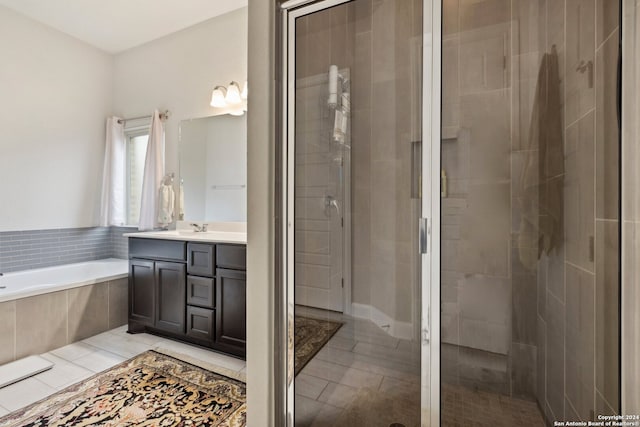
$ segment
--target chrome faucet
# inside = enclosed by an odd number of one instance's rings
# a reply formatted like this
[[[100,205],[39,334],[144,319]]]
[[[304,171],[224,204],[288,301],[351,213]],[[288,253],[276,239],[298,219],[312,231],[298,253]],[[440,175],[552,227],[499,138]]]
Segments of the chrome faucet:
[[[193,227],[195,232],[206,232],[207,230],[207,223],[202,223],[204,224],[200,225],[196,223],[191,223],[190,225]]]

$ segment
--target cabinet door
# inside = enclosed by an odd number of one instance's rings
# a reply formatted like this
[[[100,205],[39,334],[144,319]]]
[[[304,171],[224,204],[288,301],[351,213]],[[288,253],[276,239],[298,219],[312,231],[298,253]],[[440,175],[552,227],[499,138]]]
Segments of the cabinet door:
[[[215,339],[216,347],[237,355],[244,356],[246,349],[246,272],[223,269],[217,269],[216,276],[216,335]]]
[[[206,345],[211,345],[214,339],[214,314],[213,310],[205,309],[197,307],[187,306],[187,335],[202,342]]]
[[[191,275],[213,277],[215,270],[215,245],[192,243],[191,242],[187,244],[187,257],[188,273]]]
[[[129,306],[128,308],[129,320],[137,323],[141,325],[153,326],[155,317],[155,291],[154,268],[154,262],[142,260],[132,259],[129,263]]]
[[[185,329],[186,286],[186,270],[185,265],[180,263],[164,262],[156,261],[155,266],[157,305],[157,313],[155,325],[156,328],[170,332],[185,334]]]

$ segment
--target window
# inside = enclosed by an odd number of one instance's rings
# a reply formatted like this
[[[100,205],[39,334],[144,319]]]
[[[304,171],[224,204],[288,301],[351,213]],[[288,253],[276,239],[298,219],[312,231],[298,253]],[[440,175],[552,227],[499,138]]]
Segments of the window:
[[[127,225],[133,226],[138,225],[140,216],[141,194],[142,190],[145,160],[149,135],[148,129],[132,131],[125,131],[126,141],[126,159],[125,196],[126,218]]]

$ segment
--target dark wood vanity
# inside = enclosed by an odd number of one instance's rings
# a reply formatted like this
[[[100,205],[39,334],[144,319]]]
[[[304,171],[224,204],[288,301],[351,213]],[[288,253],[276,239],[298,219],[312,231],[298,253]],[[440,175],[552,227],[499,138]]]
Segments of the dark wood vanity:
[[[243,358],[246,354],[246,245],[236,244],[153,239],[129,237],[129,314],[128,329],[130,333],[148,332],[195,344]]]

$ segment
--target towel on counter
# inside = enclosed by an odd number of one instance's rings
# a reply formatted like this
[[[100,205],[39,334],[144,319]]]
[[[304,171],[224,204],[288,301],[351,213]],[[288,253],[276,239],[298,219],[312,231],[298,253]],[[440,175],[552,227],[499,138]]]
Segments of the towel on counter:
[[[158,218],[157,222],[162,225],[167,225],[173,222],[174,216],[175,197],[175,193],[171,185],[162,184],[159,190]]]
[[[518,241],[520,259],[525,268],[534,269],[543,251],[547,254],[563,243],[564,191],[564,157],[562,123],[562,110],[558,60],[558,56],[554,45],[551,52],[544,55],[539,72],[529,132],[529,144],[521,176],[520,195],[520,203],[522,211]]]
[[[184,208],[184,186],[181,180],[179,189],[178,206],[178,219],[180,220],[184,220],[185,215]]]

